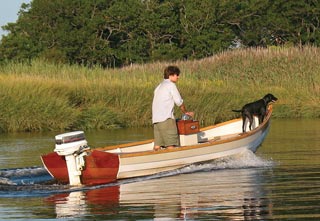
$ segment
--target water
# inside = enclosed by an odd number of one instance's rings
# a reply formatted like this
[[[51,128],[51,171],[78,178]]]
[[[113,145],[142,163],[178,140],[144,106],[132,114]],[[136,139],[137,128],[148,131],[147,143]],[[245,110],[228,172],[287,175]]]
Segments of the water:
[[[199,165],[194,165],[181,169],[151,176],[124,180],[115,183],[97,186],[72,188],[67,185],[57,184],[43,168],[39,156],[53,150],[55,133],[42,134],[20,134],[0,135],[0,212],[0,220],[163,220],[320,220],[320,120],[273,120],[269,134],[257,153],[245,152],[238,156]],[[118,129],[109,131],[85,132],[89,143],[93,147],[152,138],[151,130]]]

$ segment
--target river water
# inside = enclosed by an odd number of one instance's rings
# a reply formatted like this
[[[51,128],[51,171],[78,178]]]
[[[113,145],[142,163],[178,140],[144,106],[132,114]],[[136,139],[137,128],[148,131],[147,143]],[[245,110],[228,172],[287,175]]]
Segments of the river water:
[[[139,178],[123,180],[116,183],[90,187],[71,188],[67,185],[57,184],[44,169],[38,156],[52,151],[54,147],[54,133],[11,134],[0,134],[0,220],[164,220],[320,220],[320,120],[282,120],[276,119],[272,121],[270,132],[263,144],[255,154],[248,151],[237,156],[200,165],[192,166],[162,174]],[[151,129],[115,129],[106,131],[85,132],[87,139],[91,147],[96,147],[152,138]]]

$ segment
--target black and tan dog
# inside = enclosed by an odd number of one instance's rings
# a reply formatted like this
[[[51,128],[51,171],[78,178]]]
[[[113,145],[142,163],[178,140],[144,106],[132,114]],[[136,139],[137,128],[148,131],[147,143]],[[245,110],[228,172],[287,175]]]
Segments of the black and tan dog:
[[[242,129],[244,133],[246,131],[245,126],[245,121],[247,117],[249,121],[249,129],[252,130],[253,118],[255,116],[257,116],[260,124],[263,122],[265,115],[266,117],[267,107],[270,102],[274,102],[278,100],[275,96],[269,93],[269,94],[266,95],[261,99],[251,103],[249,103],[243,106],[241,110],[233,110],[231,111],[237,112],[241,112],[243,122]]]

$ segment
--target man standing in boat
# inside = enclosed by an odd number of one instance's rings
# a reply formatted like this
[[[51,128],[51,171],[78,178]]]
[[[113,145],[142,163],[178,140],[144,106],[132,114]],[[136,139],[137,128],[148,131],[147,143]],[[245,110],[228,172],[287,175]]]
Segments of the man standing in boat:
[[[152,122],[154,126],[154,150],[158,150],[163,147],[170,149],[174,148],[175,146],[179,146],[179,139],[177,127],[176,122],[174,115],[174,105],[178,105],[183,113],[192,117],[194,116],[194,112],[187,112],[187,111],[182,98],[177,88],[175,83],[179,80],[180,70],[177,66],[167,66],[164,71],[164,79],[156,88],[154,92],[154,96],[152,106]]]

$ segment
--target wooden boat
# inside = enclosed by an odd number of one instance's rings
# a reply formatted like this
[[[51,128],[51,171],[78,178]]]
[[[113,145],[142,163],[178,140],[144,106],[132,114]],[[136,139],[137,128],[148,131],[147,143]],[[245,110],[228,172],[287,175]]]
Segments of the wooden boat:
[[[256,152],[257,148],[261,145],[269,130],[270,126],[270,120],[272,113],[272,106],[269,104],[267,114],[264,121],[259,125],[258,120],[256,117],[251,132],[247,127],[247,132],[242,133],[242,118],[235,119],[215,125],[199,129],[199,125],[197,121],[178,121],[179,132],[181,146],[173,149],[164,149],[157,151],[152,150],[154,145],[153,140],[149,140],[105,147],[93,149],[88,148],[83,132],[79,131],[62,134],[56,136],[56,144],[54,152],[41,156],[42,162],[49,173],[58,181],[72,185],[92,185],[108,183],[121,179],[149,175],[181,168],[191,164],[200,163],[240,153],[247,149]]]

